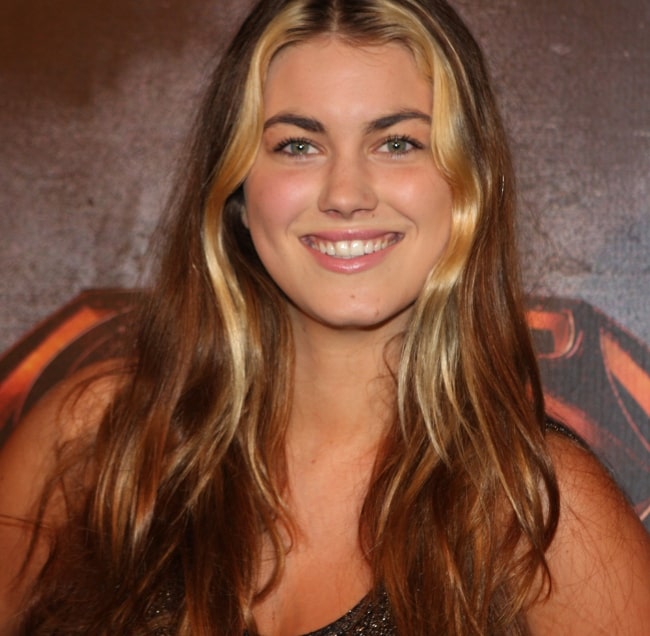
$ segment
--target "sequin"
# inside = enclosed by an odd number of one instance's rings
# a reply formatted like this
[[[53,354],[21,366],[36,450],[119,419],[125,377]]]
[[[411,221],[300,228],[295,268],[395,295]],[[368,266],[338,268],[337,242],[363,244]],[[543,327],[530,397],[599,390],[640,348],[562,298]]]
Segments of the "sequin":
[[[334,622],[322,628],[304,635],[305,636],[393,636],[397,634],[394,624],[387,595],[382,591],[373,600],[368,596],[343,616]]]
[[[386,592],[381,591],[374,597],[367,596],[354,607],[341,617],[328,625],[302,636],[397,636]],[[152,636],[174,636],[176,630],[172,626],[175,613],[182,597],[182,587],[175,585],[162,590],[156,597],[147,615],[148,630]]]

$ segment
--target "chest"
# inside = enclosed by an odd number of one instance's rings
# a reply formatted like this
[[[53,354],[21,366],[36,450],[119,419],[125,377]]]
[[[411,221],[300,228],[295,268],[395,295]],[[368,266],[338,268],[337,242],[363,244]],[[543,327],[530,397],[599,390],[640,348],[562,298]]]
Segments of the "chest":
[[[373,586],[372,574],[359,542],[359,520],[366,489],[366,480],[355,477],[323,479],[323,475],[304,475],[303,480],[291,490],[291,508],[296,530],[287,543],[291,545],[286,556],[284,571],[279,585],[255,607],[254,613],[260,632],[266,636],[308,634],[340,618],[359,603]],[[273,563],[273,555],[269,546],[265,546],[261,580],[268,576]]]

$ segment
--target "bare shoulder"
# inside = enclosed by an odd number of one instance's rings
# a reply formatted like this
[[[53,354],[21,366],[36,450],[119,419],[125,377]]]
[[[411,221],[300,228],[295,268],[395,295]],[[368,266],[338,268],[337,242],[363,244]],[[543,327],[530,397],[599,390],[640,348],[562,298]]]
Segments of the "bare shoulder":
[[[29,548],[44,490],[57,468],[59,450],[68,443],[92,438],[107,408],[123,380],[123,376],[117,372],[115,365],[103,363],[81,371],[57,385],[40,400],[18,424],[0,449],[0,585],[0,635],[11,634],[12,617],[30,579],[40,568],[48,552],[45,534],[49,528],[54,528],[65,519],[65,507],[61,493],[53,491],[42,519],[43,539],[36,544],[34,554],[21,586],[16,577],[20,573]]]
[[[28,513],[24,503],[39,492],[41,479],[53,469],[56,456],[56,450],[68,442],[93,434],[122,380],[115,363],[104,363],[85,368],[61,382],[46,394],[27,414],[18,424],[0,449],[0,514],[6,514],[7,500],[19,499],[13,494],[20,489],[23,495],[16,504],[18,508],[10,511]]]
[[[650,632],[650,537],[624,496],[601,465],[590,452],[561,435],[549,434],[549,445],[556,469],[560,491],[560,517],[557,533],[547,553],[547,558],[552,578],[552,589],[549,598],[534,605],[529,612],[529,621],[533,634],[573,635],[636,635]]]

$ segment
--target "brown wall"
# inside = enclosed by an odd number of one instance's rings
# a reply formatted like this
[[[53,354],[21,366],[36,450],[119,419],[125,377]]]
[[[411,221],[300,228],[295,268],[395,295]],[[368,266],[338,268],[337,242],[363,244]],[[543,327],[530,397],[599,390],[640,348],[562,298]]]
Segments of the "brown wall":
[[[209,62],[251,2],[232,0],[113,0],[110,4],[73,0],[55,3],[42,0],[0,0],[0,299],[0,351],[82,288],[136,284],[147,240],[166,195],[174,158],[181,144]],[[486,50],[512,136],[521,187],[522,248],[526,255],[526,279],[529,287],[540,293],[577,297],[589,301],[646,342],[650,342],[650,219],[647,175],[650,169],[650,4],[645,0],[519,0],[454,0],[454,4],[469,21]]]

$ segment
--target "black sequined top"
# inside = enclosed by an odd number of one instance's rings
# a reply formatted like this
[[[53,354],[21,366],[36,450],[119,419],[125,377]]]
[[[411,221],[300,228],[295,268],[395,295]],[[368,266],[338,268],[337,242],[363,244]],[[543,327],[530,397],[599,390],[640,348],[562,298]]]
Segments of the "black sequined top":
[[[330,624],[302,636],[396,636],[397,632],[393,623],[390,607],[386,593],[382,591],[375,597],[367,596],[345,614]],[[158,594],[146,617],[148,629],[153,636],[172,636],[176,633],[173,624],[173,620],[182,597],[182,587],[177,583],[169,586]]]
[[[397,633],[394,625],[386,592],[380,592],[376,599],[366,597],[344,615],[335,621],[324,627],[303,636],[395,636]]]

